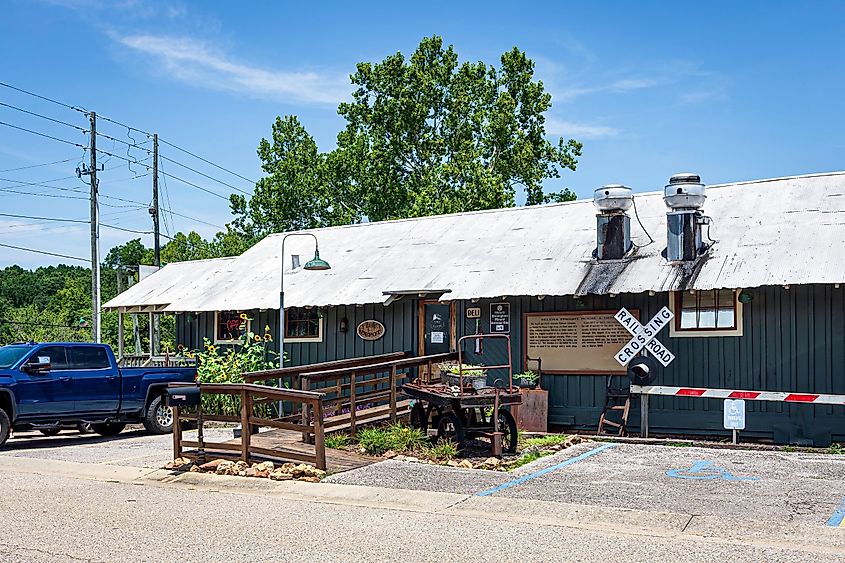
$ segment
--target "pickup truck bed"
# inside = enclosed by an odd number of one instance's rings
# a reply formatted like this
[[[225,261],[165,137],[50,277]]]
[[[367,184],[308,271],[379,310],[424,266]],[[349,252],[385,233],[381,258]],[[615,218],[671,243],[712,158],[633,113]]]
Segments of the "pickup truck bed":
[[[119,368],[110,347],[102,344],[76,343],[29,343],[0,347],[0,446],[5,442],[11,429],[19,430],[36,428],[46,430],[61,425],[87,423],[95,431],[103,435],[116,435],[129,423],[143,423],[149,432],[166,433],[172,429],[172,414],[161,398],[163,391],[170,382],[194,382],[196,375],[196,367],[159,367]]]

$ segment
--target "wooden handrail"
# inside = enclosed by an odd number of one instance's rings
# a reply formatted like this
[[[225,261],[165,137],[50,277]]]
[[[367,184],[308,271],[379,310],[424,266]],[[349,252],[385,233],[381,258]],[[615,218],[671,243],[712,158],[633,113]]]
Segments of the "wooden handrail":
[[[250,382],[296,376],[308,373],[338,368],[352,367],[369,364],[375,361],[385,361],[402,358],[408,356],[410,352],[394,352],[372,356],[329,361],[299,366],[291,366],[282,368],[252,372],[248,372],[243,374],[245,381]]]
[[[395,368],[399,369],[411,367],[417,367],[433,363],[457,359],[459,353],[455,352],[444,353],[426,356],[407,358],[356,367],[345,368],[317,371],[302,375],[311,382],[316,382],[329,380],[349,375],[354,372],[357,375],[368,375],[385,371],[389,371]]]
[[[243,391],[248,391],[256,395],[260,395],[265,398],[271,398],[274,400],[280,400],[296,402],[313,402],[318,401],[326,394],[315,391],[305,391],[297,389],[289,389],[246,383],[199,383],[201,393],[208,394],[239,394]],[[167,386],[170,388],[191,387],[195,387],[195,384],[185,383],[172,383]]]

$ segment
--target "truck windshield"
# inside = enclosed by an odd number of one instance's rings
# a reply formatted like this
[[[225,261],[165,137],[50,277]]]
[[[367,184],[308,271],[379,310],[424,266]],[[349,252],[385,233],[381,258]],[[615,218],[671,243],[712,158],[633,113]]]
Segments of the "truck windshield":
[[[0,369],[6,369],[11,367],[32,349],[30,346],[5,346],[0,348]]]

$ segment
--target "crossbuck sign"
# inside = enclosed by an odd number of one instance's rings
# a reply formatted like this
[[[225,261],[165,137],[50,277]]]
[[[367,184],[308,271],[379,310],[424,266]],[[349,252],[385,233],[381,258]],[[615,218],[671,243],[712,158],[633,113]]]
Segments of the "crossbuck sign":
[[[675,316],[667,307],[663,307],[646,325],[642,325],[627,309],[623,308],[616,313],[615,317],[632,335],[631,339],[615,356],[616,360],[623,366],[627,365],[637,353],[647,350],[666,368],[676,357],[655,337]]]

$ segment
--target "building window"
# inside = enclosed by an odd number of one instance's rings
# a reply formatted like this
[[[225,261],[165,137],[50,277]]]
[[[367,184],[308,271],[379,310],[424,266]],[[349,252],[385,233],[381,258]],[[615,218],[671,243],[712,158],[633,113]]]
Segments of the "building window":
[[[250,331],[250,321],[245,313],[237,311],[221,311],[215,313],[215,343],[229,343],[239,341],[244,334]]]
[[[670,304],[675,316],[670,336],[676,337],[691,336],[742,336],[742,305],[738,300],[738,291],[721,289],[690,292],[676,292],[672,294]]]
[[[323,320],[318,308],[312,307],[310,308],[290,308],[285,310],[285,342],[293,342],[322,341],[322,336]]]

